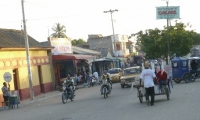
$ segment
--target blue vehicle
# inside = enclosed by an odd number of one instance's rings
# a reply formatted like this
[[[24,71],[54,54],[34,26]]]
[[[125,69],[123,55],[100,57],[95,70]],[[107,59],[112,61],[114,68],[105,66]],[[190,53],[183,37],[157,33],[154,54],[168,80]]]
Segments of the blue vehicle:
[[[194,82],[196,79],[197,78],[198,78],[200,74],[199,75],[200,71],[200,70],[199,66],[197,71],[191,70],[191,68],[190,64],[192,60],[196,60],[196,61],[200,66],[200,57],[176,57],[171,60],[172,66],[172,73],[173,79],[176,83],[180,83],[183,79],[186,83],[190,82]]]

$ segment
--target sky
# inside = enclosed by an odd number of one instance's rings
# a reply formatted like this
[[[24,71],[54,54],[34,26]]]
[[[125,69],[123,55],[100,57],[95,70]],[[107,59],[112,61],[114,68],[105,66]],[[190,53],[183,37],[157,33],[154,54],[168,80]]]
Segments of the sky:
[[[156,7],[162,6],[166,6],[166,2],[161,0],[25,0],[24,5],[25,14],[27,30],[28,34],[40,42],[47,41],[47,37],[53,33],[51,29],[56,23],[60,23],[66,27],[66,35],[73,39],[77,39],[81,38],[87,40],[89,34],[102,34],[103,36],[112,35],[112,30],[111,17],[110,13],[105,13],[102,11],[105,11],[117,9],[119,11],[113,13],[114,25],[115,34],[122,34],[130,36],[132,33],[136,33],[141,30],[152,29],[157,28],[161,29],[167,24],[167,20],[156,20]],[[0,22],[0,28],[12,29],[23,30],[22,13],[21,0],[0,0],[0,13],[1,17]],[[198,0],[169,0],[169,6],[180,6],[180,18],[182,18],[178,20],[184,23],[189,23],[192,25],[192,29],[200,33],[200,26],[198,14],[198,11],[200,11]],[[171,23],[173,26],[176,20],[172,20]]]

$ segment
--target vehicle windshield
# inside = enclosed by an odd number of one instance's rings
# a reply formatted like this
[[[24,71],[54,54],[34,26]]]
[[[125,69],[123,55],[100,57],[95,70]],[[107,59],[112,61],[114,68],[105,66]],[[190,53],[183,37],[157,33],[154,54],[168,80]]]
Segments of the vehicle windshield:
[[[130,69],[126,69],[123,71],[123,75],[137,74],[138,74],[142,71],[141,70],[140,68],[132,68]]]
[[[108,73],[113,74],[119,73],[118,69],[112,69],[108,70]]]

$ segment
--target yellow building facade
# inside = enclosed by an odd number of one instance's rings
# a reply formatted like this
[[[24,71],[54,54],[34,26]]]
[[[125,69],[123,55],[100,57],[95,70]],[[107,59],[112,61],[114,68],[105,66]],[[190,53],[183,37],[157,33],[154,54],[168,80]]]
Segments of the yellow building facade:
[[[21,101],[22,100],[30,98],[29,84],[28,71],[25,48],[1,48],[0,51],[0,78],[1,76],[0,83],[0,87],[2,88],[3,86],[4,78],[3,76],[5,72],[9,72],[12,76],[12,80],[9,82],[10,86],[10,90],[18,90],[20,97]],[[50,60],[48,54],[48,50],[50,50],[50,48],[38,48],[36,49],[30,48],[29,55],[30,53],[30,58],[32,77],[32,81],[33,85],[34,93],[35,96],[40,95],[38,94],[49,92],[53,90],[52,81],[51,71],[50,64]],[[2,91],[0,91],[0,100],[2,103],[3,99]]]

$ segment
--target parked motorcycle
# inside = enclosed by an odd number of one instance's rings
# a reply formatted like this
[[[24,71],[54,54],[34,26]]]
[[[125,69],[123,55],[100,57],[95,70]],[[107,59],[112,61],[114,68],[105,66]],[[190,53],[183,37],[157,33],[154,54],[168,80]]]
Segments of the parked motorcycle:
[[[74,94],[75,88],[74,83],[73,81],[72,85],[66,85],[66,79],[63,83],[63,87],[62,100],[63,104],[65,104],[69,98],[72,102],[74,99]],[[73,91],[73,94],[72,94],[70,89],[74,90]]]
[[[91,79],[90,86],[94,86],[96,84],[96,80],[94,76],[92,76]]]
[[[102,83],[102,87],[104,88],[102,90],[104,97],[105,100],[107,96],[108,98],[109,90],[108,92],[108,87],[109,83],[107,79],[103,79],[101,83]]]

